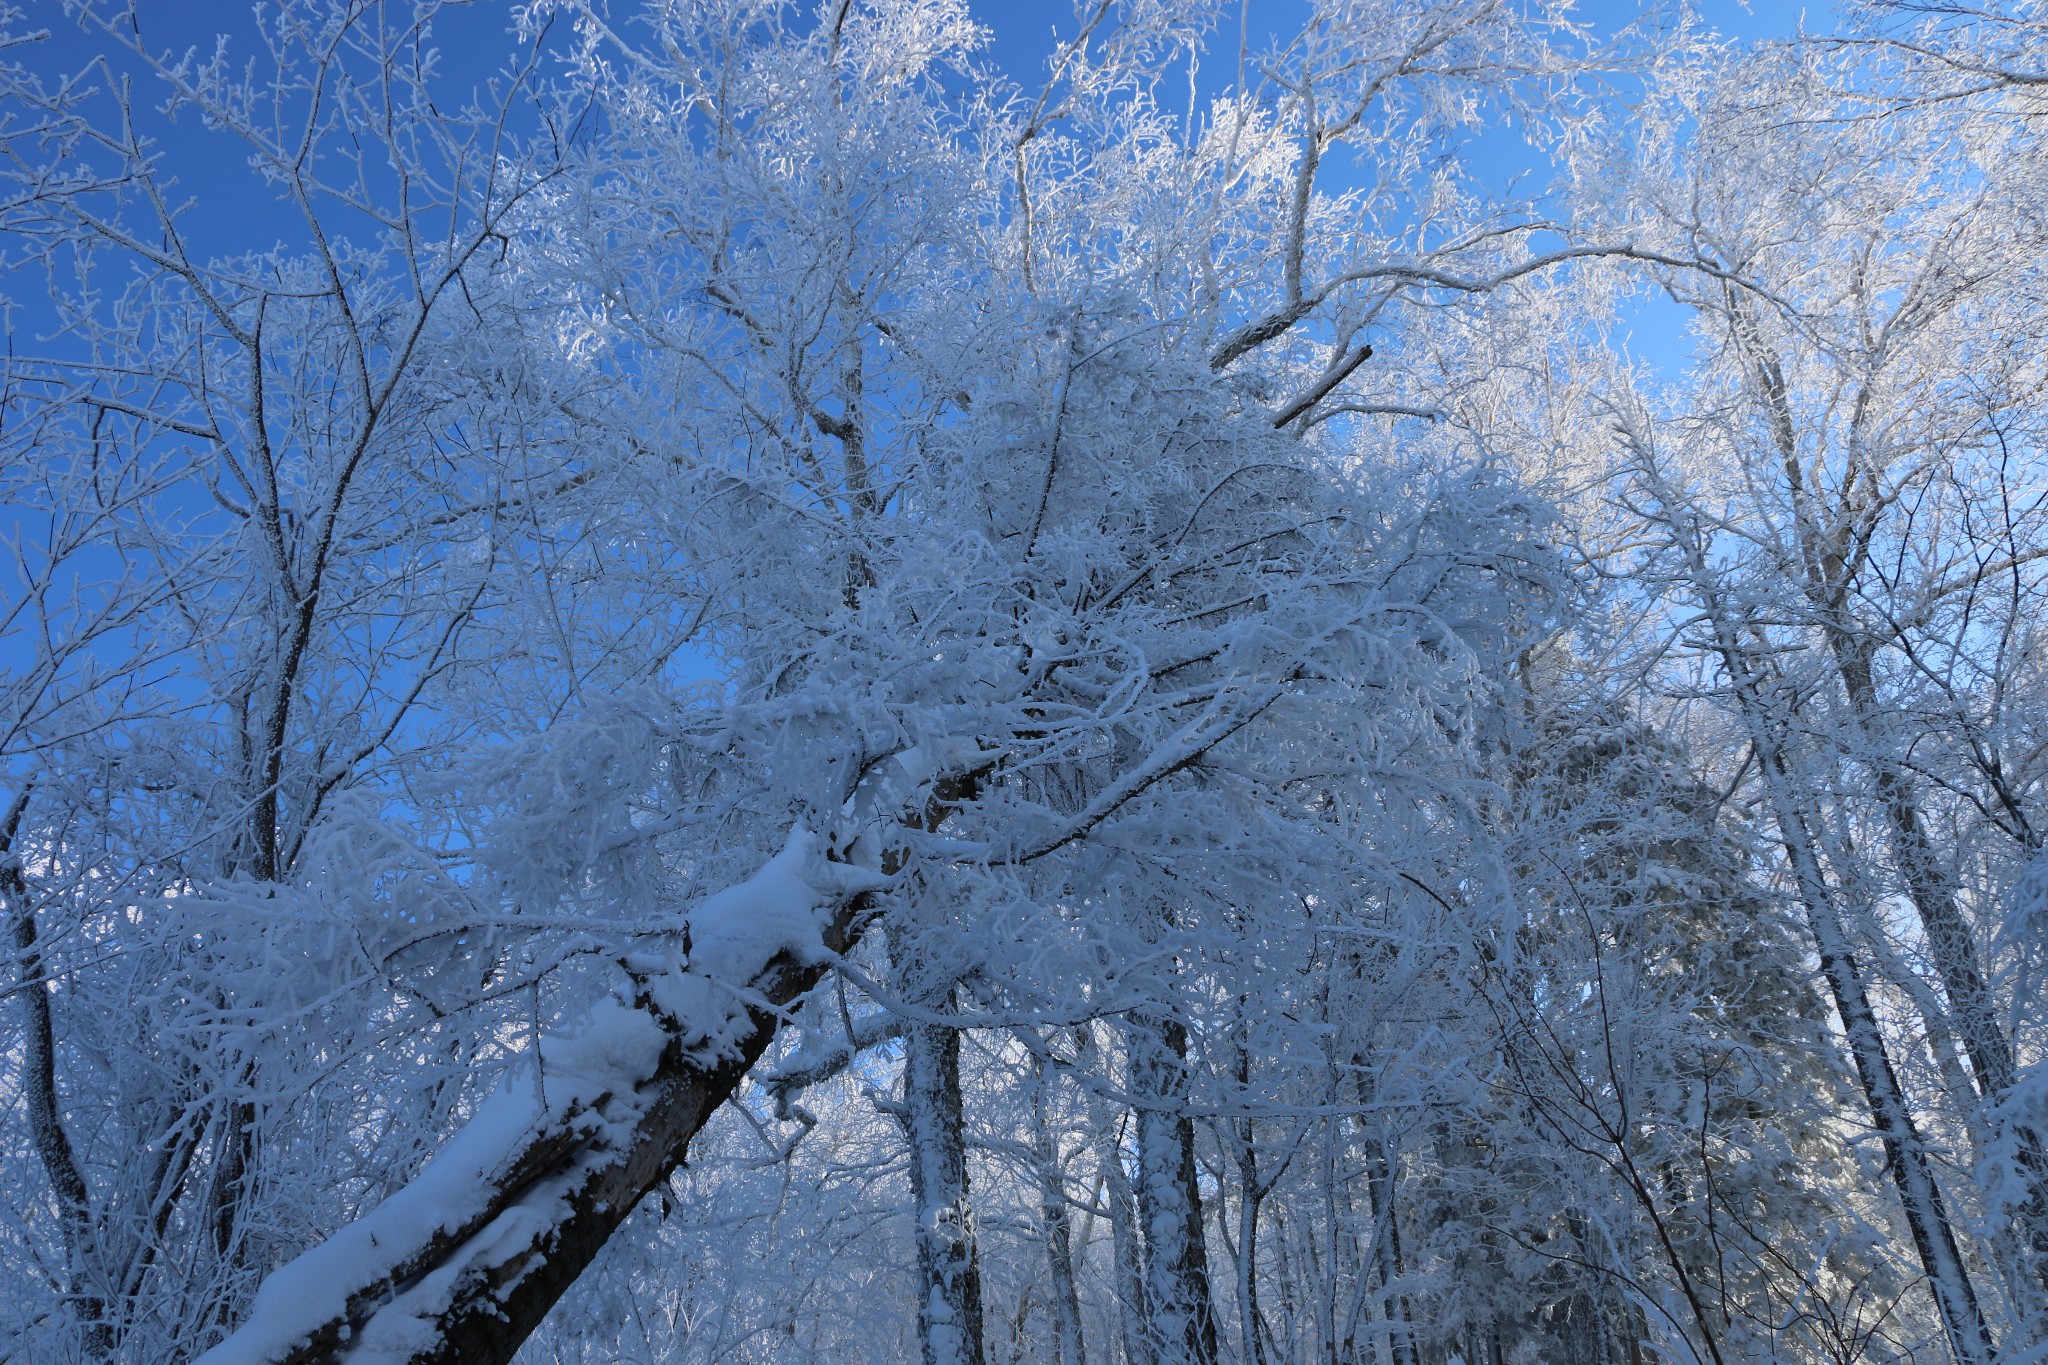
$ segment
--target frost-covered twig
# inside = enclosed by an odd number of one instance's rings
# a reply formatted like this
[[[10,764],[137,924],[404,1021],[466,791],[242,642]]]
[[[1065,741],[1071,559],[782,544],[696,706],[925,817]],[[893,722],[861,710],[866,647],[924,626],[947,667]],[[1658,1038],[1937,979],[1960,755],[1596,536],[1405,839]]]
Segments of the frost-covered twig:
[[[789,1118],[794,1097],[805,1089],[837,1077],[850,1067],[861,1052],[903,1036],[907,1022],[899,1015],[885,1010],[874,1010],[853,1018],[851,1036],[845,1040],[809,1041],[760,1079],[774,1100],[779,1118]]]

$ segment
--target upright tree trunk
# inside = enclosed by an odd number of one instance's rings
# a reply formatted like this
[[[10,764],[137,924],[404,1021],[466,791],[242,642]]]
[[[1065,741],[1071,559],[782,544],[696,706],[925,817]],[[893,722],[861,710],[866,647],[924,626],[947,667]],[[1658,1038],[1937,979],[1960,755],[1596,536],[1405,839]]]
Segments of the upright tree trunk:
[[[1156,1365],[1150,1303],[1145,1281],[1143,1244],[1136,1197],[1124,1167],[1119,1132],[1120,1123],[1090,1121],[1098,1130],[1097,1153],[1104,1176],[1104,1193],[1110,1216],[1113,1254],[1115,1261],[1121,1342],[1126,1365]]]
[[[1042,1231],[1045,1243],[1053,1324],[1055,1365],[1087,1365],[1074,1267],[1070,1216],[1048,1112],[1047,1091],[1054,1078],[1040,1059],[1035,1068],[1032,1092],[1032,1146],[1040,1183]]]
[[[1261,1185],[1257,1153],[1250,1136],[1251,1121],[1243,1120],[1242,1125],[1245,1131],[1238,1144],[1237,1160],[1240,1188],[1237,1291],[1243,1342],[1242,1356],[1248,1365],[1267,1365],[1259,1296],[1258,1251],[1259,1220],[1265,1192]]]
[[[1406,1297],[1393,1288],[1404,1273],[1395,1192],[1397,1168],[1385,1134],[1374,1122],[1378,1080],[1369,1050],[1354,1053],[1351,1059],[1360,1109],[1357,1119],[1358,1134],[1365,1145],[1366,1189],[1374,1222],[1370,1261],[1379,1286],[1382,1315],[1388,1329],[1389,1352],[1393,1365],[1419,1365],[1419,1355]]]
[[[1240,1317],[1241,1359],[1248,1365],[1266,1365],[1264,1325],[1260,1307],[1258,1254],[1260,1214],[1266,1193],[1258,1157],[1256,1122],[1248,1113],[1232,1121],[1239,1189],[1236,1290]],[[1232,1045],[1235,1056],[1234,1070],[1240,1105],[1246,1102],[1251,1090],[1252,1071],[1245,998],[1240,995]]]
[[[1121,1344],[1125,1365],[1155,1365],[1150,1307],[1144,1276],[1144,1256],[1136,1199],[1124,1165],[1123,1138],[1129,1111],[1112,1111],[1111,1106],[1091,1090],[1086,1098],[1102,1187],[1111,1226]],[[1084,1024],[1074,1030],[1077,1057],[1084,1059],[1099,1051],[1093,1026]]]
[[[1374,1222],[1372,1262],[1379,1284],[1393,1365],[1418,1365],[1417,1347],[1406,1297],[1394,1289],[1404,1272],[1395,1194],[1396,1169],[1384,1137],[1369,1127],[1369,1116],[1361,1116],[1360,1127],[1366,1144],[1367,1186]],[[1361,1080],[1362,1087],[1370,1095],[1370,1082]]]
[[[1146,1278],[1159,1365],[1214,1365],[1218,1353],[1192,1123],[1186,1111],[1187,1041],[1185,1027],[1169,1016],[1133,1016],[1132,1083],[1137,1096],[1138,1205],[1145,1232]]]
[[[213,1177],[208,1193],[208,1213],[216,1252],[224,1264],[238,1262],[237,1237],[239,1216],[254,1154],[255,1110],[249,1102],[237,1099],[224,1106],[214,1157]],[[224,1300],[220,1307],[224,1320],[232,1314],[231,1305]],[[245,1072],[243,1080],[252,1079]]]
[[[918,1329],[924,1365],[985,1365],[981,1293],[966,1162],[959,1069],[959,1032],[948,1025],[913,1021],[906,1032],[905,1099],[919,1279]],[[950,986],[932,1004],[952,1006],[954,996]]]

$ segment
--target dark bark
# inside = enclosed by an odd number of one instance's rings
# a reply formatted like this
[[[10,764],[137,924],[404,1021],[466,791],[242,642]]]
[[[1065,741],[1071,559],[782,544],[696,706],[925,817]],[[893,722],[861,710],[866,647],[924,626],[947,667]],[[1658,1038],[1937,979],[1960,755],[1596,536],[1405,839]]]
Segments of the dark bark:
[[[1242,1355],[1247,1365],[1267,1365],[1264,1323],[1260,1306],[1258,1254],[1260,1213],[1268,1190],[1259,1165],[1256,1120],[1248,1114],[1232,1122],[1239,1189],[1237,1264],[1237,1292],[1241,1321]],[[1233,1039],[1235,1077],[1241,1102],[1250,1096],[1252,1079],[1251,1054],[1242,1017],[1248,1001],[1239,997],[1240,1020]]]
[[[19,994],[24,1003],[23,1081],[31,1138],[57,1203],[68,1260],[68,1297],[82,1328],[87,1353],[100,1358],[112,1351],[112,1337],[105,1299],[89,1287],[97,1237],[91,1196],[62,1119],[56,1084],[54,1026],[32,899],[16,845],[29,794],[25,792],[13,803],[0,827],[0,891],[10,911],[12,944],[20,976]]]
[[[1265,1194],[1260,1175],[1256,1149],[1248,1139],[1239,1143],[1238,1159],[1240,1190],[1238,1249],[1238,1287],[1244,1355],[1247,1365],[1267,1365],[1264,1326],[1259,1294],[1258,1251],[1259,1221]]]

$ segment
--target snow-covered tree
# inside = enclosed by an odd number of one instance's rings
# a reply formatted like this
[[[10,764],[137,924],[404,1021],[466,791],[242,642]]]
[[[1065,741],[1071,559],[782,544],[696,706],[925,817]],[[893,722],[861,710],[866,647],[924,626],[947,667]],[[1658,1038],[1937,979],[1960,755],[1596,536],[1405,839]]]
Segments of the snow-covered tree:
[[[7,46],[5,250],[49,296],[47,342],[13,349],[1,393],[19,596],[4,679],[6,1029],[0,1360],[380,1361],[921,1359],[928,1365],[1908,1360],[1942,1348],[1971,1365],[2038,1329],[2038,960],[2018,871],[2037,855],[2035,202],[1997,173],[2036,154],[2018,83],[1950,98],[1879,18],[1837,43],[1741,55],[1677,26],[1594,44],[1561,3],[1366,0],[1310,5],[1269,47],[1202,6],[1085,4],[1020,86],[961,0],[526,5],[508,36],[426,0],[292,0],[210,55],[161,55],[147,9],[83,3],[63,15],[102,56],[74,80]],[[276,251],[210,252],[161,113],[223,142],[292,216]],[[1690,308],[1707,349],[1672,396],[1631,373],[1600,330],[1632,278]],[[1545,201],[1486,190],[1468,144],[1511,123],[1576,180]],[[506,68],[474,83],[444,45],[500,41]],[[2007,29],[1939,20],[1927,32],[1979,46]],[[1873,118],[1882,80],[1927,93]]]

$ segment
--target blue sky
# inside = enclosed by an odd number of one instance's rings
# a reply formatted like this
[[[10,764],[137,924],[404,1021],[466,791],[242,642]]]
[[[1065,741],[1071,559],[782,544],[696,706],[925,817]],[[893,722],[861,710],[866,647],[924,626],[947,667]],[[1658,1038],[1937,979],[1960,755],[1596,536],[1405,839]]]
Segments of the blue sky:
[[[190,223],[210,251],[223,254],[266,247],[293,234],[294,218],[246,169],[244,154],[234,139],[200,129],[189,115],[174,125],[156,119],[152,128],[187,192],[196,199]],[[216,34],[230,35],[231,50],[247,54],[253,45],[249,0],[138,0],[142,36],[154,50],[211,49]],[[1020,83],[1030,84],[1057,31],[1072,29],[1072,10],[1061,0],[974,0],[971,7],[994,33],[993,57]],[[484,0],[445,12],[436,26],[445,70],[457,83],[482,81],[496,70],[506,50],[507,0]],[[106,40],[82,33],[62,15],[58,0],[30,0],[27,24],[50,29],[50,40],[20,54],[47,77],[80,71]],[[1775,0],[1696,0],[1705,21],[1731,36],[1750,39],[1786,36],[1795,31],[1809,7]],[[1254,35],[1289,29],[1307,6],[1297,0],[1248,0],[1247,22]],[[1583,0],[1579,11],[1600,32],[1611,33],[1642,13],[1640,0]],[[1520,168],[1509,151],[1499,168],[1504,176]],[[1809,22],[1826,27],[1827,7],[1817,6]]]
[[[171,198],[190,204],[182,220],[197,255],[207,259],[283,245],[294,252],[305,246],[305,229],[297,214],[248,168],[246,149],[235,137],[203,128],[189,112],[174,121],[155,115],[145,124],[176,176]],[[208,53],[223,33],[238,61],[257,50],[249,0],[137,0],[142,39],[152,50]],[[478,0],[443,11],[435,34],[450,92],[466,93],[489,80],[510,56],[510,0]],[[1073,30],[1071,0],[970,0],[972,10],[994,33],[991,55],[1020,85],[1034,87],[1058,32]],[[1694,0],[1704,21],[1733,38],[1752,40],[1790,36],[1803,24],[1822,29],[1832,26],[1832,0],[1812,6],[1778,0]],[[88,71],[92,57],[109,46],[104,34],[82,33],[58,0],[28,0],[27,27],[47,26],[48,41],[12,50],[49,81]],[[0,256],[0,299],[6,300],[7,342],[18,356],[63,352],[64,342],[47,340],[55,319],[34,271],[8,269]],[[1491,189],[1524,175],[1537,185],[1549,178],[1542,158],[1511,132],[1501,129],[1474,140],[1466,161]],[[1631,351],[1673,375],[1691,351],[1676,309],[1646,299],[1631,320]],[[1309,8],[1303,0],[1242,0],[1253,45],[1292,29]],[[1581,0],[1580,13],[1600,35],[1612,34],[1643,14],[1644,0]],[[1340,187],[1347,163],[1335,156],[1325,166],[1325,182]],[[1213,62],[1217,90],[1235,63]],[[628,13],[638,0],[612,0],[615,12]],[[146,100],[156,99],[145,80],[137,88]]]

